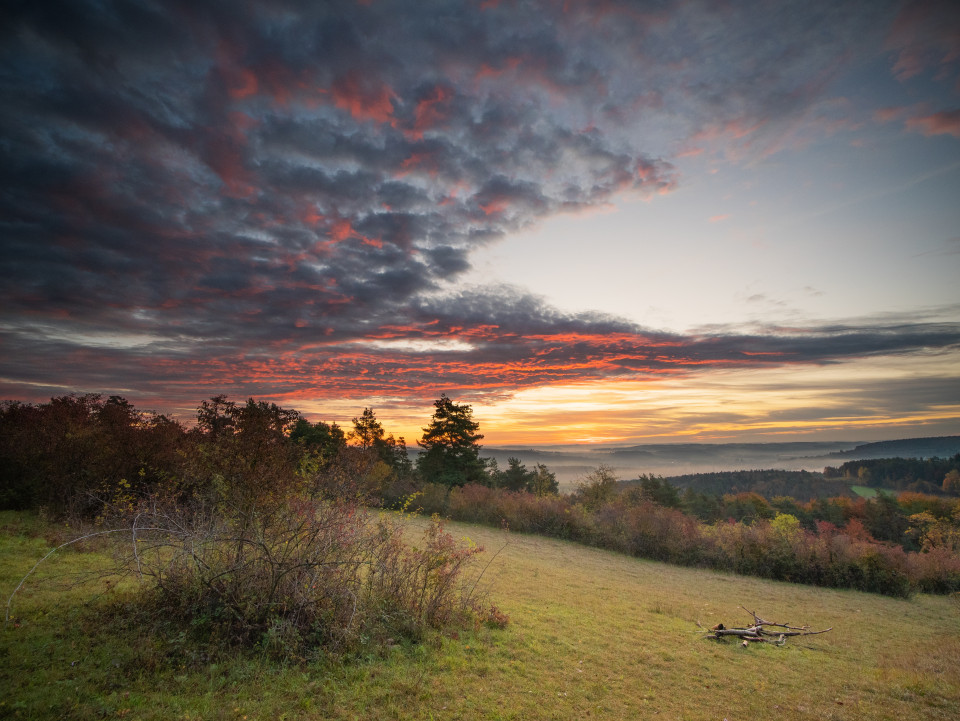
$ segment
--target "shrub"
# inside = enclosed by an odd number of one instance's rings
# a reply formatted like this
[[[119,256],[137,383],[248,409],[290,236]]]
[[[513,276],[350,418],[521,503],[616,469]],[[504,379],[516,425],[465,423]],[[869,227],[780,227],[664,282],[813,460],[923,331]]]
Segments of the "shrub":
[[[421,542],[411,547],[403,542],[401,525],[386,517],[375,518],[353,502],[292,497],[270,506],[264,504],[249,513],[223,514],[223,510],[199,502],[192,507],[159,503],[145,504],[137,512],[127,564],[131,570],[154,581],[143,597],[157,618],[174,619],[208,638],[227,639],[231,644],[258,645],[272,653],[302,655],[317,647],[340,652],[399,638],[420,639],[427,629],[485,619],[481,604],[463,587],[464,572],[482,548],[459,544],[435,518],[428,526]]]
[[[904,597],[914,590],[944,592],[960,588],[960,559],[948,549],[931,548],[929,553],[917,554],[876,541],[858,518],[851,518],[843,530],[828,522],[817,522],[815,531],[806,530],[795,515],[779,512],[771,521],[765,518],[770,507],[758,503],[759,496],[744,494],[728,497],[727,504],[739,503],[751,509],[752,523],[729,521],[707,525],[677,509],[666,507],[635,493],[624,493],[602,502],[599,494],[581,490],[572,496],[543,496],[473,485],[451,490],[446,508],[452,518],[567,539],[656,560],[707,567],[773,579],[835,587],[844,587]]]
[[[444,515],[448,514],[449,499],[451,492],[450,488],[441,484],[429,483],[424,483],[412,503],[413,507],[426,515],[431,516],[435,514]]]
[[[919,591],[930,593],[952,593],[960,591],[960,557],[948,547],[941,546],[930,548],[923,552],[909,554],[908,558],[909,572]]]

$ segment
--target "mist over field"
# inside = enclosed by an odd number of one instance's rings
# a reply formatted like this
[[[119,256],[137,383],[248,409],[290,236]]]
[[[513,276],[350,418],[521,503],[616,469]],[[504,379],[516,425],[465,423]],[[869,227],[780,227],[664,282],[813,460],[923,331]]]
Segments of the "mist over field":
[[[960,453],[960,435],[877,442],[860,441],[708,444],[703,443],[646,444],[626,446],[584,444],[554,445],[522,448],[502,447],[483,448],[483,456],[496,459],[500,467],[505,467],[510,456],[518,458],[528,467],[536,463],[546,464],[556,475],[563,491],[573,490],[580,478],[601,464],[610,466],[622,480],[634,479],[642,473],[669,476],[693,473],[763,469],[822,471],[828,465],[836,466],[847,460],[890,457],[945,457]]]

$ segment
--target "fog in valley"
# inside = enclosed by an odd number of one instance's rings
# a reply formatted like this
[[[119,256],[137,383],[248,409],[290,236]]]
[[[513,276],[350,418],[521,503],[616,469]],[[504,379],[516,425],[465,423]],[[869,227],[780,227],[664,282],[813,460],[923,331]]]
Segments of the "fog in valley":
[[[580,444],[533,447],[485,447],[481,454],[485,457],[494,458],[501,469],[506,468],[510,457],[516,457],[529,468],[538,463],[544,464],[556,474],[562,492],[574,490],[580,479],[601,464],[611,466],[622,481],[632,479],[642,474],[670,476],[696,473],[757,469],[805,470],[821,472],[827,466],[838,466],[848,460],[891,457],[948,457],[960,452],[960,436],[875,442],[863,441],[711,444],[701,443],[650,444],[622,446]]]

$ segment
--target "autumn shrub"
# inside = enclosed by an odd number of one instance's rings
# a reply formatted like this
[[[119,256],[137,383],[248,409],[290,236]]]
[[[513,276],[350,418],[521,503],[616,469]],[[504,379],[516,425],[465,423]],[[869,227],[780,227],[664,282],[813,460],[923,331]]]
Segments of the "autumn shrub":
[[[368,542],[372,560],[364,576],[362,597],[366,603],[365,615],[381,632],[418,639],[425,628],[440,628],[456,622],[462,623],[474,613],[486,614],[471,596],[471,592],[460,585],[464,569],[483,548],[456,541],[451,534],[445,532],[438,518],[434,516],[423,534],[421,542],[411,546],[403,542],[400,526],[382,518],[378,521]]]
[[[445,485],[433,483],[424,483],[412,499],[412,507],[422,513],[429,516],[436,514],[443,516],[448,516],[451,489]]]
[[[509,521],[511,529],[566,539],[582,534],[576,530],[582,526],[582,514],[574,511],[575,507],[566,496],[554,495],[537,496],[532,493],[513,493],[512,513]]]
[[[472,484],[468,485],[450,490],[447,511],[451,519],[504,527],[519,532],[524,532],[577,541],[594,545],[602,545],[597,536],[597,523],[593,515],[567,497],[552,494],[538,495],[524,491],[513,491]]]
[[[498,501],[500,494],[499,490],[477,484],[468,484],[461,487],[456,487],[450,490],[448,500],[447,510],[451,518],[468,522],[485,523],[489,525],[501,525],[503,518],[501,514]]]
[[[678,510],[664,507],[649,501],[644,501],[637,505],[608,504],[598,511],[599,526],[605,529],[615,528],[611,542],[622,546],[622,550],[636,556],[686,565],[697,565],[700,559],[699,549],[701,545],[696,522]]]
[[[820,523],[819,532],[807,530],[793,514],[779,513],[771,520],[758,515],[753,523],[726,521],[707,525],[675,508],[665,507],[644,498],[615,497],[605,502],[591,496],[593,510],[575,500],[578,496],[543,496],[473,485],[451,490],[447,508],[452,518],[567,539],[659,561],[718,569],[778,580],[863,590],[896,596],[908,595],[913,590],[948,590],[954,587],[956,557],[941,552],[921,558],[900,548],[876,542],[858,519],[851,519],[844,530],[828,523]],[[744,498],[755,509],[755,498]]]
[[[930,593],[954,593],[960,591],[960,558],[951,548],[944,546],[935,546],[921,552],[909,554],[908,559],[909,574],[919,591]]]
[[[860,544],[856,547],[857,553],[852,569],[852,587],[862,590],[900,597],[907,597],[914,591],[908,573],[906,555],[902,549],[875,544],[869,547]]]
[[[421,541],[409,546],[403,539],[403,526],[390,517],[375,516],[354,502],[294,496],[233,513],[205,502],[165,504],[153,498],[141,505],[133,519],[125,559],[126,567],[149,581],[142,597],[155,618],[176,622],[202,637],[241,646],[259,645],[272,653],[298,656],[321,649],[343,652],[402,638],[420,640],[425,630],[487,617],[483,606],[464,585],[464,573],[481,549],[457,542],[436,519],[429,524]]]
[[[411,475],[401,476],[395,475],[384,486],[379,496],[376,500],[381,507],[388,509],[399,509],[412,497],[420,494],[420,486]],[[442,508],[430,511],[430,516],[434,513],[445,514],[445,501]]]

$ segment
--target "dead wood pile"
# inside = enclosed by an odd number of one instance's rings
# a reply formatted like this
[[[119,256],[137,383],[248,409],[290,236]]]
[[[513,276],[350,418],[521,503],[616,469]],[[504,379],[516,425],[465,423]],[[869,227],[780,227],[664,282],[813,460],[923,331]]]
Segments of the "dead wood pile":
[[[775,623],[764,620],[755,612],[741,606],[741,608],[753,617],[753,624],[745,627],[737,628],[730,628],[721,623],[706,631],[705,638],[723,641],[730,637],[742,640],[742,645],[747,646],[752,642],[772,643],[776,645],[783,645],[788,637],[822,634],[832,630],[832,627],[821,630],[813,630],[808,626],[795,626],[785,623]]]

